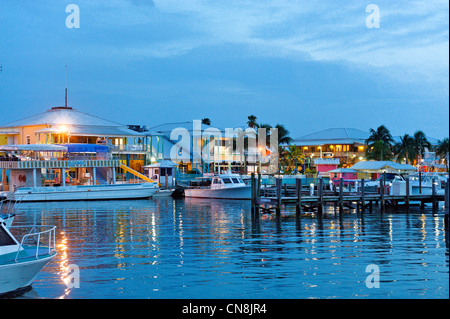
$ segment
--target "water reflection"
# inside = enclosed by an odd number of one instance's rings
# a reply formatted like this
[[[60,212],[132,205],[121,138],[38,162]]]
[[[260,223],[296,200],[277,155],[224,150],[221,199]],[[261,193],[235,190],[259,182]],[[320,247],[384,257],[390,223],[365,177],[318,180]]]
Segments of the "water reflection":
[[[256,219],[251,217],[249,201],[187,199],[183,200],[157,199],[159,200],[20,204],[16,224],[40,223],[57,226],[57,256],[38,277],[30,297],[59,298],[339,298],[448,298],[449,245],[442,215],[426,211],[412,210],[408,213],[384,212],[360,213],[347,209],[340,211],[330,207],[321,214],[306,212],[297,215],[288,208],[279,219],[273,214],[262,214]],[[380,289],[368,289],[364,284],[367,274],[364,269],[371,263],[380,266],[381,282]],[[64,282],[69,264],[74,264],[80,267],[80,288],[67,288]]]

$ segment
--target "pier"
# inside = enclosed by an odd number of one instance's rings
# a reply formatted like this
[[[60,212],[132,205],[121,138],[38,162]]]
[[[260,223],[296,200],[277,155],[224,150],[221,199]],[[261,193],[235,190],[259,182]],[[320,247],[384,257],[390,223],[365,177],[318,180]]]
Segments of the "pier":
[[[409,179],[406,179],[406,187],[405,194],[399,195],[390,195],[383,179],[380,180],[376,191],[369,191],[365,184],[365,179],[357,180],[359,186],[352,188],[348,188],[344,187],[344,179],[340,179],[339,186],[332,187],[325,185],[322,178],[319,178],[316,185],[311,184],[305,185],[301,178],[296,179],[295,185],[282,184],[282,179],[278,178],[275,179],[275,185],[261,187],[261,175],[256,176],[252,173],[251,180],[251,205],[252,213],[256,215],[260,213],[275,213],[280,216],[282,206],[295,205],[297,215],[303,212],[315,212],[322,213],[324,205],[332,205],[342,211],[344,207],[362,212],[366,210],[372,211],[373,205],[378,205],[383,212],[388,207],[396,207],[400,205],[408,207],[414,203],[419,203],[422,209],[426,203],[432,203],[433,210],[437,210],[438,202],[445,202],[445,214],[446,226],[448,226],[449,188],[449,179],[445,184],[445,194],[437,194],[437,185],[433,183],[431,194],[410,194]]]

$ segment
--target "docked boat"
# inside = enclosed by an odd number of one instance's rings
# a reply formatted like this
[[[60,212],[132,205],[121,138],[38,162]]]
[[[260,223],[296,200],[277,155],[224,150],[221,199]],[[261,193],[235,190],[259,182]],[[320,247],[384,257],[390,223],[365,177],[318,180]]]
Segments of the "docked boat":
[[[418,194],[427,195],[432,195],[433,189],[433,183],[436,190],[436,195],[443,195],[445,192],[445,181],[442,176],[436,173],[416,173],[408,176],[410,181],[411,193],[413,195],[420,195]],[[444,181],[444,183],[441,182]]]
[[[23,293],[29,290],[35,278],[45,265],[54,258],[56,254],[55,243],[55,226],[12,226],[8,228],[4,220],[0,217],[0,296]],[[11,228],[26,228],[26,233],[20,242],[16,238],[11,232]],[[30,241],[37,242],[34,246],[27,245]]]
[[[26,202],[35,201],[57,201],[90,200],[133,199],[140,199],[149,198],[159,190],[159,184],[136,171],[124,165],[118,160],[112,159],[107,146],[92,144],[69,144],[63,145],[41,144],[33,145],[6,145],[0,146],[0,152],[7,154],[0,162],[0,166],[2,170],[3,190],[9,200]],[[115,172],[118,167],[135,176],[142,181],[137,183],[123,182],[116,182]]]
[[[159,189],[157,192],[152,195],[152,198],[164,198],[171,197],[175,189]]]
[[[251,186],[245,183],[239,174],[230,174],[224,174],[202,177],[201,179],[205,181],[204,185],[195,187],[187,188],[184,191],[185,197],[204,198],[229,199],[251,199]]]

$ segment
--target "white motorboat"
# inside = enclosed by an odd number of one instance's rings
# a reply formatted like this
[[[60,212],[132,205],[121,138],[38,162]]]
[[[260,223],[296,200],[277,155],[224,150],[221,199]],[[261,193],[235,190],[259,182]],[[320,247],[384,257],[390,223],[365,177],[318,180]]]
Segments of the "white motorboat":
[[[418,194],[427,195],[431,195],[433,191],[433,183],[434,183],[437,195],[443,195],[445,192],[445,187],[442,187],[441,181],[442,177],[435,173],[421,173],[420,175],[416,173],[408,176],[410,181],[411,193],[413,195],[420,195]]]
[[[7,228],[4,220],[0,218],[0,296],[23,293],[30,289],[35,278],[45,265],[56,255],[55,242],[55,226],[13,226]],[[14,228],[26,228],[27,232],[20,242],[9,231]],[[32,246],[26,244],[31,242],[37,242]]]
[[[152,198],[164,198],[171,197],[173,193],[176,190],[172,189],[159,189],[159,190],[155,192],[152,196]]]
[[[201,178],[205,180],[210,180],[209,185],[196,187],[188,188],[184,190],[185,197],[207,198],[228,199],[251,199],[251,186],[244,183],[244,182],[239,174],[221,174],[219,175],[205,177]]]
[[[63,186],[53,187],[22,187],[14,192],[11,199],[13,200],[25,202],[50,201],[100,200],[121,199],[138,199],[149,198],[158,191],[158,187],[156,183],[141,183],[137,184],[122,184],[100,185]]]
[[[385,183],[385,185],[389,185],[395,182],[401,182],[405,181],[404,177],[402,175],[394,173],[386,173],[384,177],[381,175],[377,180],[373,180],[365,181],[365,187],[379,187],[380,185],[380,180],[383,180],[384,178]]]

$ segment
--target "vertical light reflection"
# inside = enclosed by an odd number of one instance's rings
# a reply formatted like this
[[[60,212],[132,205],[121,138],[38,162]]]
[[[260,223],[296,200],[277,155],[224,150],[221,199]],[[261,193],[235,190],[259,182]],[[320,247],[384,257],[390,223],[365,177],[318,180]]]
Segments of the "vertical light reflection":
[[[427,235],[426,228],[426,216],[427,215],[423,214],[419,218],[422,223],[421,224],[421,229],[420,231],[422,235],[422,241],[425,242],[426,238],[426,233]]]
[[[388,218],[389,230],[389,237],[391,245],[391,249],[392,248],[393,238],[393,224],[392,217],[390,217]]]
[[[433,218],[434,224],[434,230],[436,245],[437,248],[440,247],[440,243],[439,238],[441,232],[439,227],[440,221],[439,215],[435,214]]]
[[[62,239],[61,242],[57,246],[58,253],[60,256],[59,268],[60,270],[59,274],[61,279],[64,283],[66,286],[65,291],[64,289],[64,294],[57,298],[59,299],[63,299],[69,294],[71,290],[68,286],[69,283],[71,279],[68,275],[69,273],[69,264],[68,255],[67,238],[65,232],[61,232]]]

